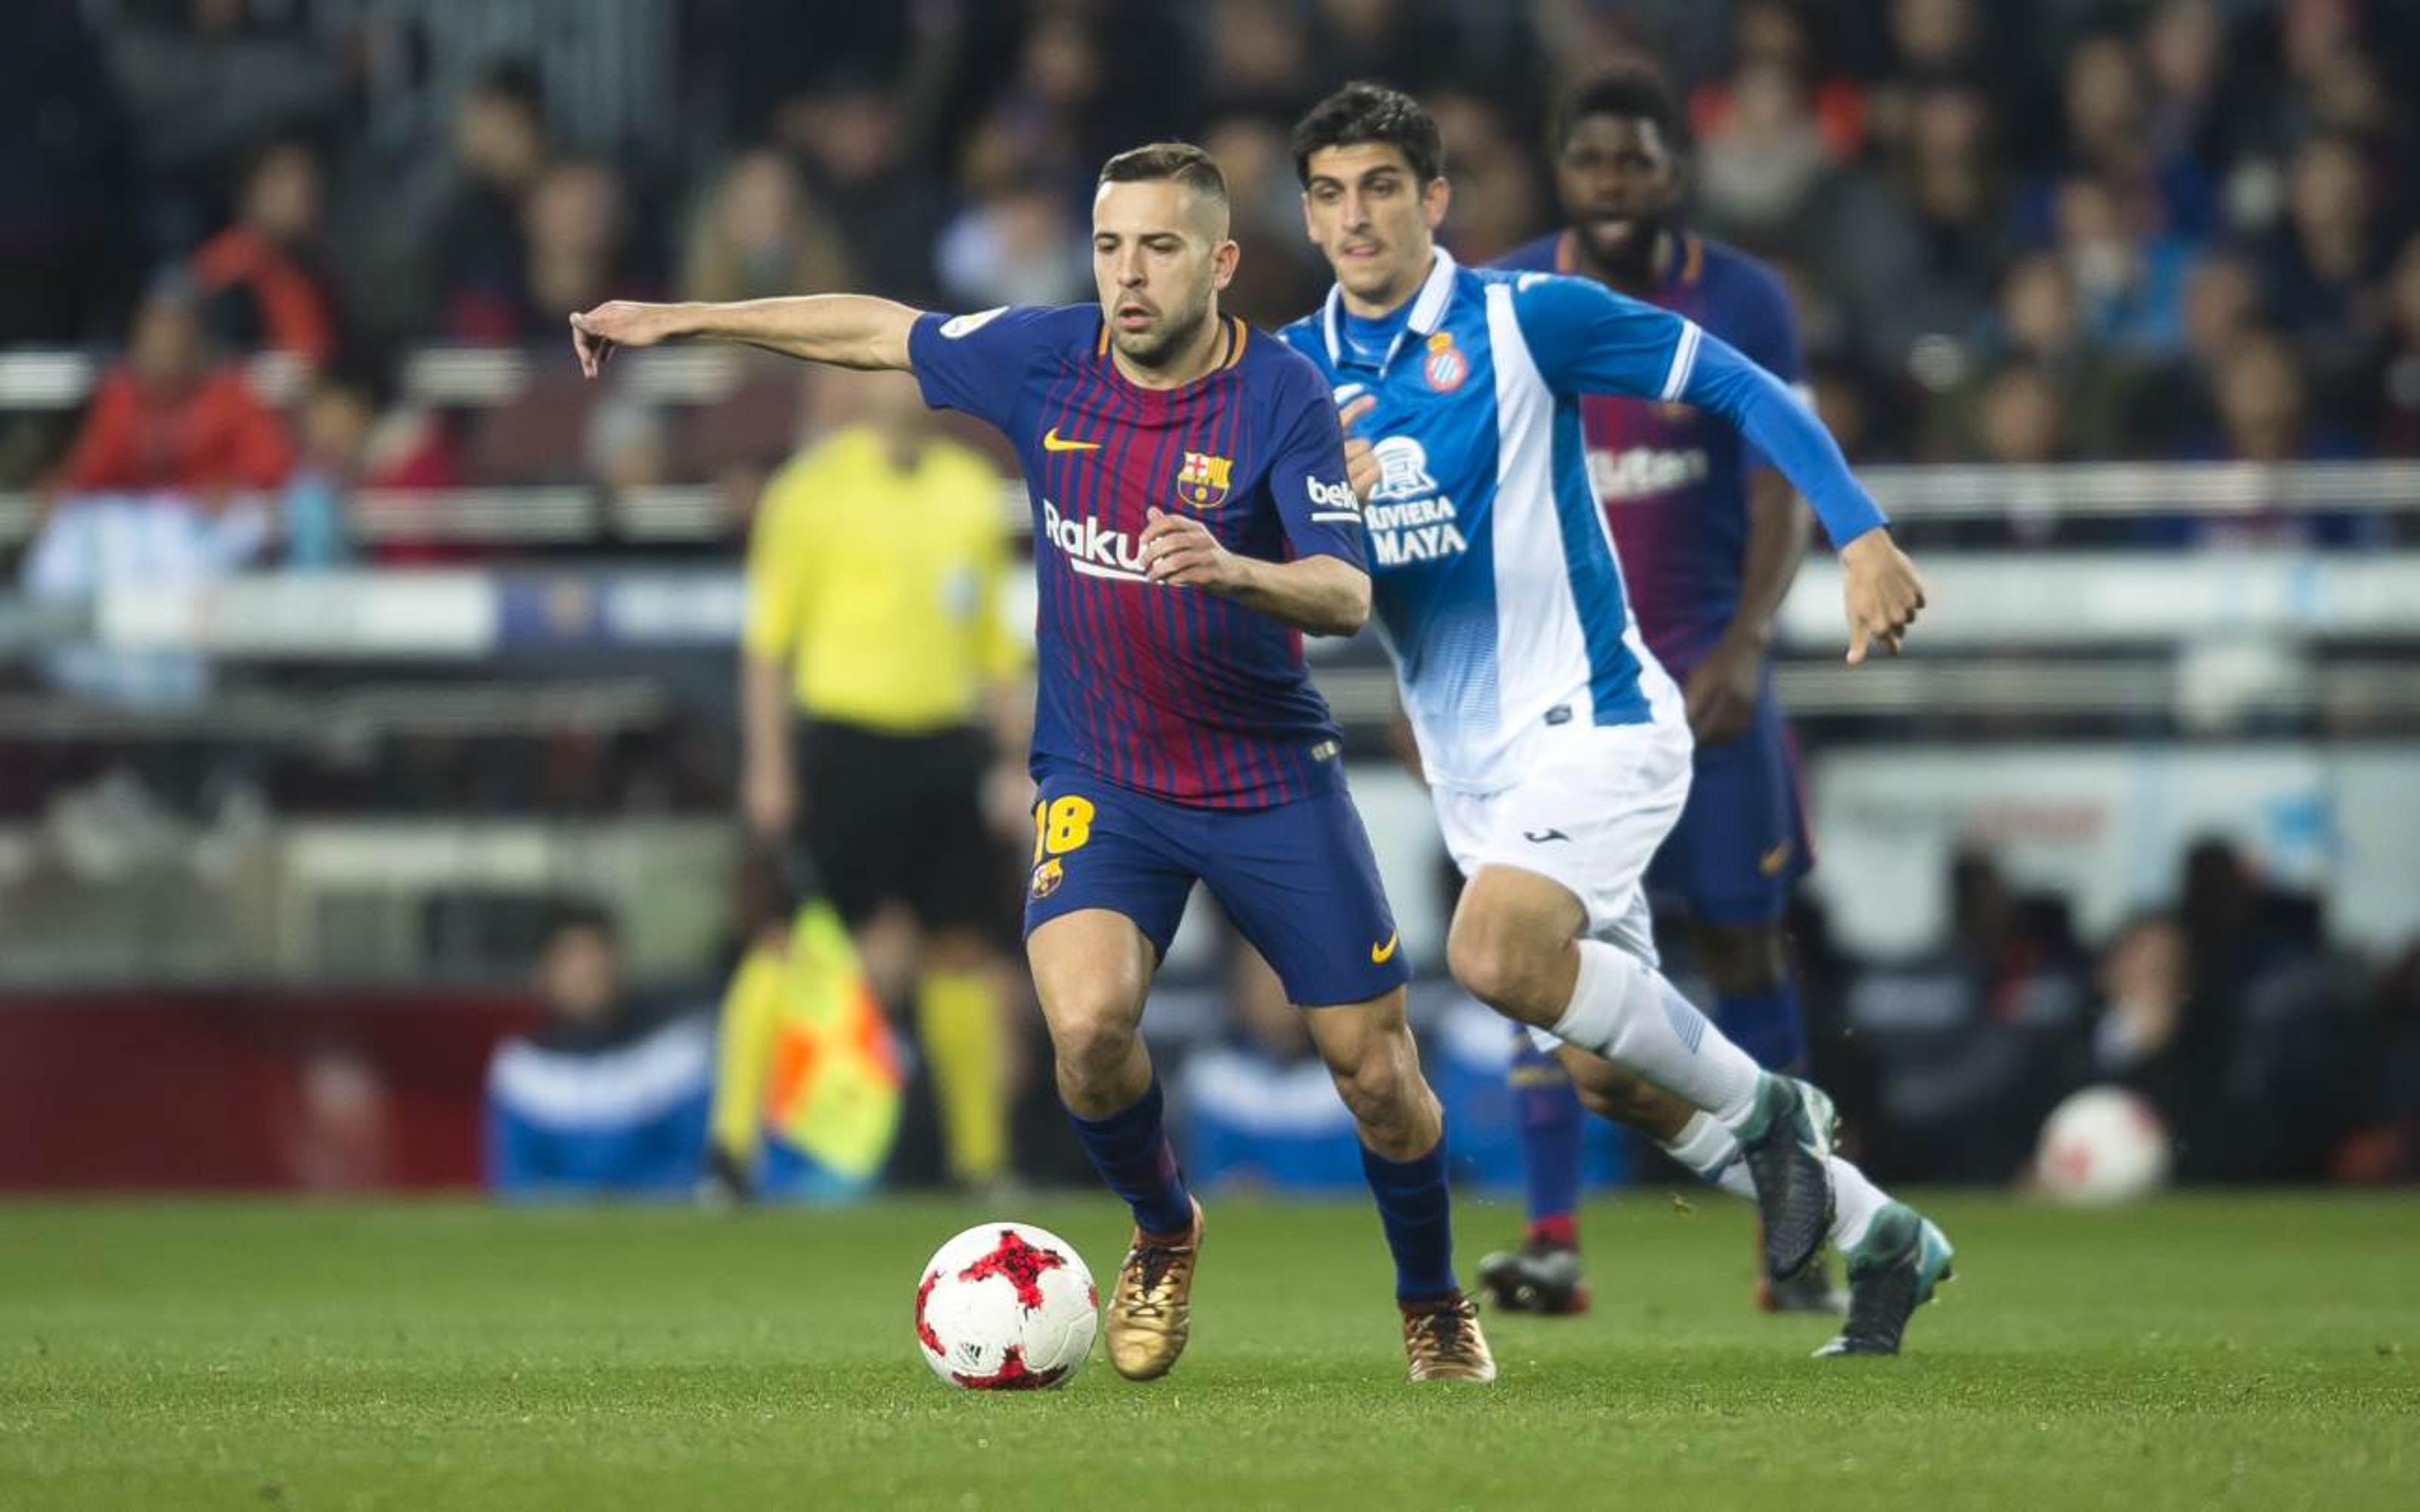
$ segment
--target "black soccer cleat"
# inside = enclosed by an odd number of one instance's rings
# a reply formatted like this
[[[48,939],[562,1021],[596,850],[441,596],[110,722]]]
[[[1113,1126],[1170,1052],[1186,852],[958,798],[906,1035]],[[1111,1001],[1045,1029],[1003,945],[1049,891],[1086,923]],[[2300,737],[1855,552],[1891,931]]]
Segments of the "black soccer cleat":
[[[1892,1202],[1874,1217],[1866,1238],[1851,1255],[1848,1267],[1852,1300],[1843,1332],[1814,1352],[1819,1357],[1897,1355],[1907,1322],[1916,1308],[1932,1298],[1938,1286],[1952,1277],[1953,1248],[1937,1226],[1902,1204]]]
[[[1491,1310],[1548,1316],[1575,1316],[1588,1311],[1590,1300],[1576,1248],[1531,1239],[1520,1251],[1492,1253],[1482,1257],[1477,1273]]]
[[[1785,1281],[1805,1269],[1823,1246],[1834,1215],[1835,1194],[1828,1165],[1836,1119],[1830,1098],[1810,1084],[1767,1072],[1761,1075],[1749,1119],[1735,1133],[1753,1180],[1762,1227],[1765,1273],[1771,1280]]]

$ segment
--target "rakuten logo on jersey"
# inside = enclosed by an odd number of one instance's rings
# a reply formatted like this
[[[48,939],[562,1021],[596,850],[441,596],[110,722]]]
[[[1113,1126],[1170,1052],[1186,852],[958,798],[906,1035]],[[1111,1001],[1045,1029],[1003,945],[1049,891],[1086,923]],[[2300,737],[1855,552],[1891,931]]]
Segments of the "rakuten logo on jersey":
[[[1590,450],[1586,458],[1591,487],[1600,500],[1610,501],[1635,501],[1674,492],[1702,483],[1709,471],[1709,457],[1701,448],[1669,452],[1638,446],[1619,452]]]
[[[1063,517],[1053,502],[1045,499],[1043,531],[1048,541],[1070,559],[1070,565],[1079,574],[1125,581],[1148,582],[1139,547],[1125,532],[1105,529],[1096,519],[1087,517],[1079,520]]]

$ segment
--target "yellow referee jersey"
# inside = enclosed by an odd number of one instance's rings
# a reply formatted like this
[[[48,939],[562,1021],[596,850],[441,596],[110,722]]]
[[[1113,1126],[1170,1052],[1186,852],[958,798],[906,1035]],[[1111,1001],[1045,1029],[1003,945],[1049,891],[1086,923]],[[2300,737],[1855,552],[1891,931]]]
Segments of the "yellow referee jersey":
[[[876,429],[856,425],[837,432],[787,463],[768,483],[750,542],[745,648],[755,656],[790,659],[796,700],[809,715],[903,735],[932,732],[979,719],[983,688],[1019,671],[1023,647],[1001,625],[1001,581],[1009,566],[999,475],[979,454],[945,439],[927,437],[912,468],[900,470]]]

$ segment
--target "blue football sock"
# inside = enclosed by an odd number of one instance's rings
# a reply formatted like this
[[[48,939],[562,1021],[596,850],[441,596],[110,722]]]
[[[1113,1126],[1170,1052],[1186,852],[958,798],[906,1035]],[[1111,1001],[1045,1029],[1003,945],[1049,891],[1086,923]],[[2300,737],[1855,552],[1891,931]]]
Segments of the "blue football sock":
[[[1528,1233],[1575,1246],[1575,1211],[1582,1182],[1583,1111],[1575,1088],[1557,1057],[1535,1048],[1526,1028],[1516,1027],[1509,1080],[1518,1110],[1528,1199]]]
[[[1409,1305],[1450,1298],[1460,1291],[1452,1266],[1446,1143],[1442,1134],[1430,1151],[1405,1162],[1391,1161],[1362,1146],[1361,1155],[1365,1177],[1375,1199],[1388,1247],[1396,1263],[1398,1302]]]
[[[1112,1190],[1129,1204],[1136,1225],[1147,1234],[1175,1234],[1190,1229],[1193,1220],[1191,1199],[1165,1132],[1163,1090],[1155,1076],[1140,1100],[1124,1109],[1098,1119],[1088,1119],[1070,1111],[1069,1118],[1094,1165]]]
[[[1807,1045],[1796,986],[1786,979],[1776,986],[1757,994],[1721,995],[1717,997],[1715,1020],[1722,1032],[1766,1070],[1780,1072],[1802,1072],[1807,1062]]]

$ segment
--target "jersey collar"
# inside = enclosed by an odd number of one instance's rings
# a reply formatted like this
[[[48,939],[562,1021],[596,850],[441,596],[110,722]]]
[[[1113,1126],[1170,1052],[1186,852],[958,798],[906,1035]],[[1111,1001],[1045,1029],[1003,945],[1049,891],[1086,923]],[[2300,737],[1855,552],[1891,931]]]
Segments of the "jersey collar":
[[[1434,262],[1415,299],[1404,330],[1398,332],[1378,364],[1383,376],[1407,335],[1424,339],[1435,332],[1442,325],[1458,265],[1443,245],[1434,247]],[[1344,315],[1341,285],[1332,286],[1323,311],[1323,332],[1331,368],[1344,366],[1344,347],[1342,331]]]

